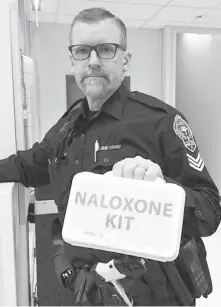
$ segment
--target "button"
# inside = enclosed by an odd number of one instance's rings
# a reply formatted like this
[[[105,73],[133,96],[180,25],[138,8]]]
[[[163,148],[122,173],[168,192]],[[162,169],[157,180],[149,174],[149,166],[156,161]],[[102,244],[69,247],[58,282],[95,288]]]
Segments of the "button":
[[[109,161],[108,157],[107,159],[106,157],[104,160],[105,163],[108,163]]]
[[[79,160],[75,160],[75,163],[76,165],[79,164]]]
[[[198,216],[202,216],[202,212],[199,210],[197,210],[195,211]]]

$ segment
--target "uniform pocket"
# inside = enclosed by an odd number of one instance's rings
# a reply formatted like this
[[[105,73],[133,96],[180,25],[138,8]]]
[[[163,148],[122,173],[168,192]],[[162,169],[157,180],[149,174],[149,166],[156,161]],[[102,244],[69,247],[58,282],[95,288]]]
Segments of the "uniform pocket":
[[[49,159],[48,162],[48,170],[49,174],[50,182],[54,181],[58,179],[61,179],[62,171],[63,173],[66,167],[67,169],[66,163],[67,165],[67,160],[66,153],[62,155],[61,155],[58,157],[54,157],[53,159]]]
[[[123,145],[122,148],[118,149],[108,150],[110,149],[104,150],[99,150],[97,153],[97,161],[98,162],[94,163],[93,172],[102,174],[108,171],[112,170],[114,164],[123,160],[126,158],[132,158],[136,156],[137,152],[135,148],[125,145]]]

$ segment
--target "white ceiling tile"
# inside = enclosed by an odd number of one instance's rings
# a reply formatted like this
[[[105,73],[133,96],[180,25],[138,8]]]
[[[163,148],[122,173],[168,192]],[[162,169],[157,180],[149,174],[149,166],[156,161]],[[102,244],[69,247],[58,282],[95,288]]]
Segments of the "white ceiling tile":
[[[221,18],[221,0],[139,0],[44,0],[42,12],[38,12],[39,22],[54,22],[70,24],[75,16],[83,9],[94,7],[103,7],[119,17],[124,21],[127,27],[138,28],[136,27],[161,29],[168,25],[178,25],[214,28],[220,28]],[[31,0],[27,0],[29,4],[28,9],[30,13],[28,15],[28,20],[35,22],[36,19],[35,14],[31,9]],[[203,14],[202,18],[195,19],[195,17]],[[209,9],[213,8],[216,7],[216,10],[209,12]],[[59,11],[56,18],[56,14],[59,6]],[[167,4],[169,5],[162,9],[160,9]]]
[[[56,13],[58,6],[58,4],[59,0],[45,0],[41,3],[43,3],[42,10],[41,12],[53,14],[54,13]],[[31,2],[33,1],[29,0],[28,1],[28,10],[29,12],[33,12],[32,9]]]
[[[111,9],[111,5],[107,2],[97,1],[86,1],[80,0],[82,1],[76,0],[60,0],[59,14],[62,15],[77,15],[80,11],[88,8],[97,7],[101,7],[106,9],[109,10]]]
[[[185,28],[187,24],[186,22],[176,21],[166,21],[164,22],[160,21],[156,21],[153,20],[149,21],[141,27],[144,28],[156,28],[160,29],[161,27],[161,29],[167,26],[185,26]]]
[[[153,6],[134,4],[127,4],[119,3],[116,3],[112,4],[111,12],[120,18],[132,18],[136,17],[136,19],[148,19],[150,18],[157,12],[161,9],[161,6]]]
[[[221,1],[219,0],[174,0],[169,3],[169,6],[179,6],[188,7],[205,8],[212,8],[216,6],[221,3]]]
[[[210,28],[215,29],[219,28],[217,29],[221,28],[221,23],[210,23],[208,22],[207,24],[206,20],[204,23],[202,23],[194,22],[188,23],[185,25],[189,27],[200,28],[198,27],[203,28]]]
[[[142,26],[146,21],[145,19],[123,19],[123,21],[125,24],[127,28],[138,28]]]
[[[163,6],[167,4],[170,0],[101,0],[101,2],[118,3],[135,4],[145,4],[150,5],[148,4],[155,5],[159,5]],[[92,0],[88,0],[89,2]]]
[[[54,14],[50,14],[39,12],[38,15],[38,19],[39,23],[43,22],[54,23],[55,21],[55,19],[56,15]],[[27,16],[28,20],[34,22],[36,22],[36,16],[35,12],[33,13],[28,13]]]
[[[165,21],[176,22],[189,22],[199,15],[205,14],[208,10],[202,9],[197,9],[174,7],[166,7],[158,13],[153,19],[155,21],[160,21],[167,22]]]
[[[207,14],[203,16],[201,17],[203,18],[196,18],[194,21],[195,23],[200,24],[221,24],[221,10],[214,10],[216,11],[212,11]]]
[[[147,22],[141,26],[143,27],[141,28],[145,28],[158,29],[163,29],[166,25],[167,27],[167,24],[159,21],[160,22],[149,21],[151,22]]]
[[[214,18],[215,20],[216,18],[219,19],[221,22],[221,10],[214,10],[212,11],[207,14],[206,15],[205,17],[209,16]]]
[[[81,10],[88,8],[95,7],[102,7],[108,10],[114,14],[121,18],[131,18],[133,19],[135,17],[139,19],[147,19],[151,17],[156,12],[162,7],[160,6],[152,6],[135,4],[121,3],[117,2],[101,1],[88,1],[66,0],[61,0],[59,14],[62,15],[74,15],[78,14]]]

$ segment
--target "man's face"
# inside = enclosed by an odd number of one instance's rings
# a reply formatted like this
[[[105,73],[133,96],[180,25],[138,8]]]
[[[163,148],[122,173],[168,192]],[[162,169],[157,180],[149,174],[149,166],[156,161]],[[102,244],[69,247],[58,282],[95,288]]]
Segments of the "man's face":
[[[130,58],[130,54],[118,48],[115,57],[112,59],[103,59],[99,58],[95,50],[92,50],[89,58],[85,60],[76,60],[72,58],[72,69],[77,83],[86,96],[92,99],[104,99],[112,94],[120,85],[124,78],[124,74],[129,67]],[[120,31],[116,24],[110,19],[90,24],[78,22],[74,25],[72,33],[72,44],[75,45],[82,44],[92,46],[104,43],[112,43],[121,44],[120,35]]]

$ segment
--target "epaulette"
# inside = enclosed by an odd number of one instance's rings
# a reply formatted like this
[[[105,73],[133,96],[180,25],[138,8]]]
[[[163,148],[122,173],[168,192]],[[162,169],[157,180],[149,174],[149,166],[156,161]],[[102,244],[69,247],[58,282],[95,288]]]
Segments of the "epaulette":
[[[141,102],[143,104],[156,109],[159,109],[167,113],[170,113],[175,110],[174,109],[173,107],[169,105],[157,98],[143,93],[136,91],[134,91],[129,93],[129,97],[134,100]]]

